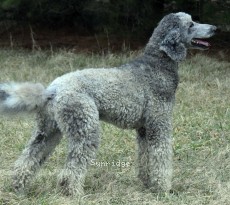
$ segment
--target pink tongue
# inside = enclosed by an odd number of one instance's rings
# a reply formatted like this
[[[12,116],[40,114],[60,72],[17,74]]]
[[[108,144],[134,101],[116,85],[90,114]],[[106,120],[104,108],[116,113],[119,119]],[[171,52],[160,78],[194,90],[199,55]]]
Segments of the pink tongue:
[[[209,47],[207,46],[211,46],[208,42],[196,39],[196,40],[199,44]]]

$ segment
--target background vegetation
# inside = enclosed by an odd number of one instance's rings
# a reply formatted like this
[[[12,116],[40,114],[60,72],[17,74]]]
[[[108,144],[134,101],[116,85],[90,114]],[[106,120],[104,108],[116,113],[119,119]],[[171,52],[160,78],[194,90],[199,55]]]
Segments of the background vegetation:
[[[68,26],[75,27],[80,30],[92,33],[97,32],[103,32],[105,29],[112,32],[123,30],[127,32],[143,34],[147,34],[152,31],[153,28],[166,13],[180,11],[184,11],[192,14],[196,20],[211,22],[214,24],[219,24],[230,25],[230,15],[229,11],[230,7],[230,2],[227,0],[179,0],[172,1],[168,0],[97,0],[45,0],[38,0],[34,1],[28,0],[0,0],[0,20],[13,20],[22,24],[24,23],[37,24],[54,28],[62,26]]]
[[[226,0],[176,0],[172,1],[168,0],[93,0],[35,0],[0,0],[0,47],[21,48],[31,49],[38,48],[47,49],[66,48],[82,52],[82,50],[89,52],[105,52],[109,49],[112,51],[121,51],[124,47],[132,49],[140,49],[145,45],[160,19],[166,14],[173,12],[183,11],[191,14],[194,20],[200,22],[213,24],[221,28],[222,32],[215,36],[212,45],[216,48],[226,49],[229,54],[229,47],[230,41],[229,37],[230,25],[230,1]]]
[[[128,130],[122,130],[105,123],[101,124],[102,130],[101,145],[97,157],[97,162],[124,162],[130,164],[126,166],[91,166],[86,179],[85,191],[86,195],[82,199],[82,204],[87,205],[123,205],[182,205],[186,204],[193,205],[230,205],[230,145],[230,111],[229,107],[230,97],[230,74],[229,69],[230,63],[201,55],[195,55],[180,65],[179,71],[180,75],[180,82],[176,97],[176,102],[174,112],[174,165],[173,192],[168,194],[156,195],[143,188],[136,177],[136,153],[135,132]],[[22,116],[6,118],[0,115],[0,205],[63,205],[77,204],[76,199],[62,196],[56,189],[56,177],[63,165],[66,155],[66,143],[64,139],[28,188],[26,196],[17,195],[12,191],[11,182],[11,176],[14,162],[21,152],[29,138],[34,125],[32,116]],[[110,67],[122,64],[134,58],[139,53],[127,52],[121,54],[95,55],[76,54],[65,51],[54,52],[42,51],[26,52],[22,50],[4,50],[0,49],[0,82],[9,81],[28,81],[41,82],[46,85],[55,78],[67,72],[86,67]]]

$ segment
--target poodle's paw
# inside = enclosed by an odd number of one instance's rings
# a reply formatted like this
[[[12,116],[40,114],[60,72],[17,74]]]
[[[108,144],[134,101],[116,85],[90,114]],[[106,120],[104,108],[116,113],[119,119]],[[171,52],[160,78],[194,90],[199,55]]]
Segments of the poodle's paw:
[[[24,195],[25,193],[25,183],[21,180],[20,180],[15,177],[14,178],[12,184],[13,191],[16,193],[20,195]]]
[[[61,175],[61,177],[59,181],[58,180],[58,185],[62,194],[68,196],[81,197],[84,193],[83,187],[81,182],[77,180],[77,177],[75,176],[67,175],[65,171],[63,171]]]
[[[163,179],[165,180],[161,179],[151,178],[148,176],[144,175],[140,175],[138,176],[139,178],[142,182],[145,188],[149,189],[151,192],[156,193],[165,193],[170,191],[171,187],[171,181],[169,180]]]
[[[144,186],[150,190],[151,192],[156,193],[166,193],[170,192],[171,187],[171,183],[161,182],[163,181],[159,181],[155,180],[157,181],[148,182],[144,183]]]
[[[18,169],[20,168],[15,168],[14,173],[12,177],[13,182],[12,183],[13,188],[15,191],[15,192],[19,193],[23,193],[25,192],[25,188],[29,183],[32,176],[32,172],[29,171],[24,168],[22,169],[23,168]]]

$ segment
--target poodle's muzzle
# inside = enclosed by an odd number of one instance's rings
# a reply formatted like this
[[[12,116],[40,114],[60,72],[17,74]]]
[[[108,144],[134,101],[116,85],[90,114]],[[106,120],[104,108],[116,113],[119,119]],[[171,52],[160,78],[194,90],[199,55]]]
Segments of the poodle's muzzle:
[[[213,25],[205,24],[201,24],[193,22],[192,22],[189,28],[189,32],[191,35],[191,39],[189,43],[189,47],[191,48],[204,50],[208,49],[211,45],[207,41],[201,40],[204,39],[209,38],[213,36],[214,35],[216,30],[217,30],[217,27]]]

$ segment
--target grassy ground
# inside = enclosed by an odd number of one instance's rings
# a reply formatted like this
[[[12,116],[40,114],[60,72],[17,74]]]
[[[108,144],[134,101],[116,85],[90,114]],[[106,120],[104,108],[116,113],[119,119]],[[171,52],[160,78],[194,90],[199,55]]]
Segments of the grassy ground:
[[[101,164],[101,166],[92,165],[88,173],[85,186],[85,195],[82,199],[81,204],[92,205],[104,204],[119,205],[141,205],[185,205],[199,205],[203,204],[218,205],[230,204],[230,112],[230,63],[223,62],[200,55],[196,55],[180,65],[180,83],[177,93],[174,114],[174,166],[173,193],[160,195],[154,194],[143,188],[136,177],[135,132],[128,130],[122,130],[108,124],[102,123],[103,132],[100,149],[98,153],[97,162],[108,162],[110,165]],[[62,196],[56,189],[56,176],[63,165],[66,155],[66,143],[64,139],[30,185],[26,196],[15,195],[11,187],[11,176],[14,162],[21,152],[31,133],[33,126],[33,116],[23,116],[15,118],[6,118],[0,115],[0,204],[19,205],[46,205],[77,204],[76,199]],[[86,67],[109,67],[119,65],[135,57],[136,53],[129,53],[118,55],[99,56],[95,55],[88,56],[62,51],[54,53],[38,52],[28,53],[21,51],[0,50],[0,81],[38,81],[47,84],[56,77],[67,72]]]

